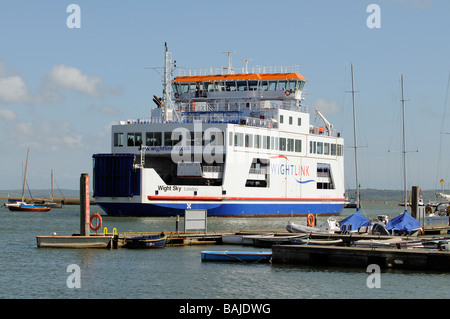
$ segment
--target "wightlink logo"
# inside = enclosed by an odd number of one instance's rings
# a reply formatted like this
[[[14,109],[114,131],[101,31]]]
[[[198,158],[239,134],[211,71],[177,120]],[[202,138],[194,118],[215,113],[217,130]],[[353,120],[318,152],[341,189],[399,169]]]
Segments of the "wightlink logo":
[[[279,156],[274,156],[269,158],[274,159],[279,158],[286,159],[286,163],[271,163],[271,173],[276,175],[287,176],[293,176],[298,183],[303,184],[309,183],[315,181],[312,179],[308,179],[310,176],[309,169],[309,165],[304,165],[306,166],[296,164],[292,164],[288,163],[288,157],[281,155],[277,155]]]

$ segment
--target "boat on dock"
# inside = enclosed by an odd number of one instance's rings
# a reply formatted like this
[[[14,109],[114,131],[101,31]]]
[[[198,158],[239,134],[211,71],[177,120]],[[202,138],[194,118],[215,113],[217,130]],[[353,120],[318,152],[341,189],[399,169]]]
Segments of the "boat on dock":
[[[344,170],[344,140],[329,121],[316,109],[316,117],[320,124],[315,124],[307,107],[303,103],[303,89],[306,81],[298,66],[268,67],[247,67],[241,72],[236,72],[230,61],[225,73],[223,68],[211,68],[199,70],[175,68],[166,44],[164,54],[163,96],[153,98],[156,105],[146,119],[127,119],[111,127],[111,153],[93,155],[93,181],[95,202],[110,216],[183,216],[188,209],[207,210],[208,216],[238,217],[264,217],[305,216],[309,213],[320,215],[339,215],[345,203]]]
[[[201,251],[201,257],[202,261],[221,261],[234,262],[255,263],[267,263],[271,261],[272,252],[243,251]]]
[[[125,248],[129,248],[141,249],[158,248],[164,248],[167,240],[167,236],[163,233],[158,233],[160,234],[153,234],[141,236],[133,237],[126,240]]]

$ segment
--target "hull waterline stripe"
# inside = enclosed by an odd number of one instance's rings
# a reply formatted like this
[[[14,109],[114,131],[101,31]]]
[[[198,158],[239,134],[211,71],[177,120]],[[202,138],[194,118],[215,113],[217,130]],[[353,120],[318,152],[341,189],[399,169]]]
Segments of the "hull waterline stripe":
[[[240,200],[263,201],[345,201],[345,198],[292,198],[260,197],[223,197],[201,196],[175,196],[153,195],[149,195],[148,198],[150,200],[169,200],[178,201],[182,200],[197,201],[213,201]]]

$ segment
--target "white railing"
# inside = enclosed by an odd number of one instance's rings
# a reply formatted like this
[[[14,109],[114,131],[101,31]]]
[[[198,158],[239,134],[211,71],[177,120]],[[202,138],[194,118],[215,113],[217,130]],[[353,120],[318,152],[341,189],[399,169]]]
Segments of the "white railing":
[[[234,71],[233,74],[238,74],[257,73],[261,74],[272,73],[300,73],[300,65],[289,65],[267,66],[263,66],[255,65],[257,66],[252,66],[233,68]],[[217,75],[224,75],[229,73],[227,67],[220,67],[198,68],[182,68],[180,67],[176,69],[178,72],[178,76],[194,76]]]

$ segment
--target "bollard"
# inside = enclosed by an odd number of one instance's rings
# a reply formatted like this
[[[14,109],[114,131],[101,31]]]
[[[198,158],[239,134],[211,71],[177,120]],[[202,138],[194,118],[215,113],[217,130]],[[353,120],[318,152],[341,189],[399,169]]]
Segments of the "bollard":
[[[80,179],[80,236],[90,236],[90,208],[89,175],[86,173],[82,173]]]

